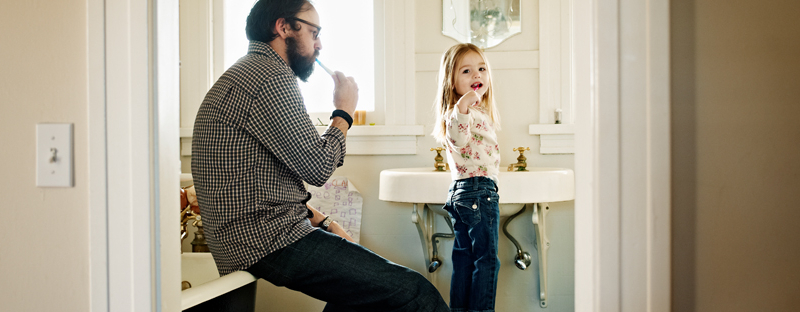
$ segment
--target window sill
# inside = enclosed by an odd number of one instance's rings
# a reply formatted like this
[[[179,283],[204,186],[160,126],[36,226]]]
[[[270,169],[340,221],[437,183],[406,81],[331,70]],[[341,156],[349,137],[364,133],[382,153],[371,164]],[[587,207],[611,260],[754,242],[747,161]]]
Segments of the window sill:
[[[573,124],[531,124],[529,127],[529,135],[540,135],[540,154],[574,154],[574,136],[575,128]]]
[[[392,125],[388,126],[382,125],[377,125],[373,126],[367,125],[353,125],[347,134],[348,137],[375,136],[413,136],[424,135],[422,125]],[[327,126],[316,126],[317,131],[321,134],[329,127]]]
[[[413,155],[417,153],[417,136],[424,136],[424,126],[420,125],[394,125],[386,126],[382,125],[370,126],[354,126],[348,131],[347,138],[347,155]],[[191,146],[192,128],[181,128],[180,133],[182,144],[181,152],[183,156],[191,156]],[[327,128],[327,126],[316,126],[318,133],[322,134]]]
[[[391,126],[380,125],[372,126],[367,125],[363,126],[352,126],[347,135],[347,155],[414,155],[417,151],[416,137],[424,135],[424,126],[420,125],[389,125]],[[327,129],[327,126],[316,126],[317,131],[321,134]]]

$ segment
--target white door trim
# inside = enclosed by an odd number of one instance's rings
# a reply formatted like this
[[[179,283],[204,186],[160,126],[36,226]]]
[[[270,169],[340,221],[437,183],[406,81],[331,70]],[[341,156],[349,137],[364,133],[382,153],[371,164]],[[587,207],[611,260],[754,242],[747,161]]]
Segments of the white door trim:
[[[576,144],[575,165],[576,179],[575,236],[575,311],[670,311],[670,168],[669,107],[669,0],[624,1],[576,0],[573,7],[574,83],[576,110]]]
[[[108,202],[107,198],[106,123],[106,113],[105,52],[105,8],[103,0],[89,0],[87,4],[87,62],[88,136],[89,205],[90,223],[89,236],[90,246],[90,303],[91,311],[109,311],[108,292],[108,255],[107,244],[108,240],[107,213]]]
[[[179,186],[177,78],[177,48],[156,50],[156,46],[177,46],[177,0],[89,0],[87,7],[87,79],[89,127],[90,273],[91,311],[179,311],[180,293],[178,286],[180,270],[161,271],[162,263],[173,268],[179,266],[180,250],[177,231],[177,208]]]
[[[93,0],[88,3],[89,36],[88,41],[89,70],[90,154],[93,158],[90,162],[90,189],[92,229],[92,311],[132,311],[153,310],[152,204],[151,160],[152,162],[150,108],[148,19],[149,9],[147,1]],[[98,236],[105,232],[105,240]]]
[[[155,141],[153,145],[157,147],[154,172],[157,172],[155,179],[156,198],[155,241],[157,247],[152,247],[156,251],[156,289],[155,294],[158,307],[162,311],[180,311],[180,306],[181,258],[181,252],[179,227],[180,219],[177,207],[181,206],[178,192],[180,184],[180,91],[179,22],[179,0],[155,0],[154,18],[155,26],[153,55],[155,56],[154,90]]]

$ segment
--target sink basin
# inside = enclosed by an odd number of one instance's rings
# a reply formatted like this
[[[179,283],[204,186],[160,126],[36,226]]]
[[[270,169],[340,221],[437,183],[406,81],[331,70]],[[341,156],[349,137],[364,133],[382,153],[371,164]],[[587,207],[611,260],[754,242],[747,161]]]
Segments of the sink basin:
[[[545,203],[574,200],[574,170],[563,168],[550,168],[538,167],[525,172],[515,171],[500,171],[498,181],[500,204],[516,204]],[[442,204],[446,201],[451,179],[450,171],[438,172],[429,167],[423,168],[407,168],[383,170],[380,174],[379,196],[380,200],[396,202],[413,203]],[[515,213],[522,205],[501,205],[501,216],[505,216]],[[447,214],[438,206],[432,206],[437,213]]]

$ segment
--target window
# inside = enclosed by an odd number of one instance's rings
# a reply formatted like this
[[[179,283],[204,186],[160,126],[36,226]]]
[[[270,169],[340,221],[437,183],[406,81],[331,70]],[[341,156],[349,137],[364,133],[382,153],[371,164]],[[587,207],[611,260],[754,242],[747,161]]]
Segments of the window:
[[[375,54],[374,13],[373,0],[338,0],[336,1],[319,1],[313,2],[320,17],[320,25],[323,29],[320,35],[323,49],[320,51],[319,60],[328,67],[354,77],[359,87],[359,100],[358,109],[375,112]],[[225,0],[224,15],[224,69],[228,68],[247,52],[248,41],[244,30],[247,17],[253,4],[253,0]],[[334,83],[330,76],[318,66],[306,82],[300,81],[299,85],[304,98],[307,110],[313,117],[326,117],[332,110]]]
[[[320,15],[322,46],[320,60],[328,67],[354,77],[359,85],[359,110],[368,110],[366,121],[374,126],[355,126],[348,132],[347,155],[390,155],[417,154],[416,138],[424,134],[424,126],[415,124],[414,70],[415,66],[414,35],[414,0],[350,0],[324,1],[313,1]],[[195,67],[195,72],[182,74],[182,79],[192,79],[181,86],[182,138],[184,155],[190,155],[190,141],[194,117],[205,93],[230,65],[245,54],[248,46],[244,29],[247,15],[255,0],[181,0],[181,30],[182,72]],[[332,106],[333,81],[319,68],[307,83],[299,82],[312,121],[327,123]],[[317,86],[313,80],[320,80],[323,85]],[[323,132],[326,127],[317,127],[318,131]]]

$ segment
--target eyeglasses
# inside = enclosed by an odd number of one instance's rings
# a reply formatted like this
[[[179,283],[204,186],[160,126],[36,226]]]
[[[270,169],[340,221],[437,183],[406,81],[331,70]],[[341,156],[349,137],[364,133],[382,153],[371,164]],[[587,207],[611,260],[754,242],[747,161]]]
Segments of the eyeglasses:
[[[290,20],[295,20],[315,28],[317,29],[316,32],[313,33],[313,39],[316,40],[318,39],[319,34],[321,31],[321,26],[319,26],[313,23],[306,21],[306,20],[295,17],[290,17],[285,19]]]

